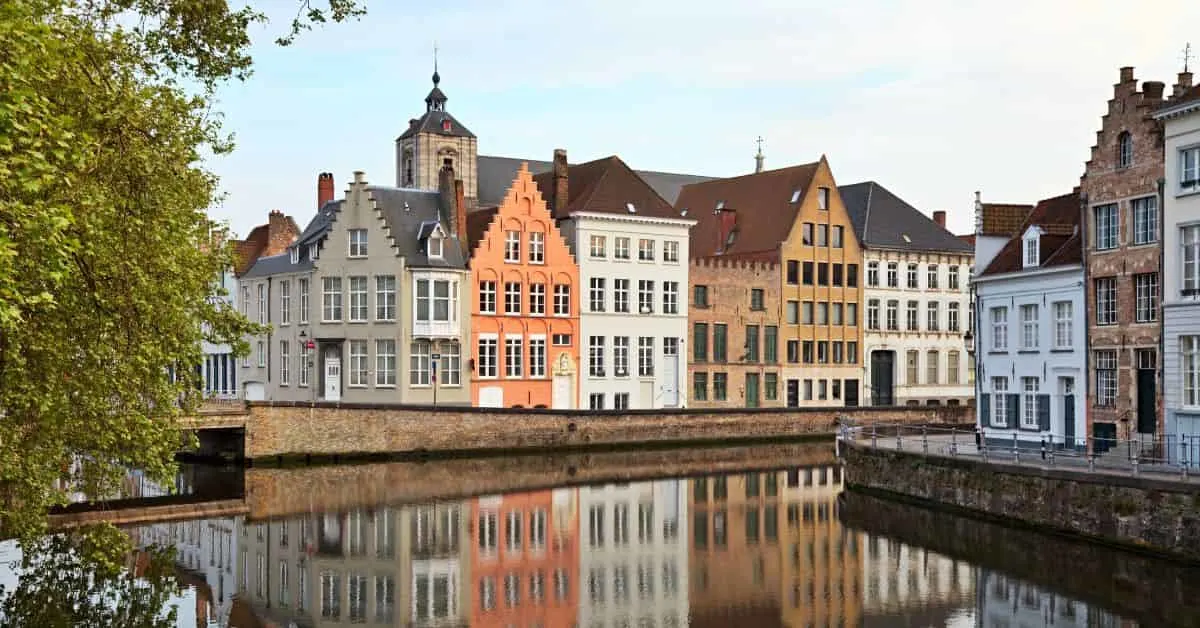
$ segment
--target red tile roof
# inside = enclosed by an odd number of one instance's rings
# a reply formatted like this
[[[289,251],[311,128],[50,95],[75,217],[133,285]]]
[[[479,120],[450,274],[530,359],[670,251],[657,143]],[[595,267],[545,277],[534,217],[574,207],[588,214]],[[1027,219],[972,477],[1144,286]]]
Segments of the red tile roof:
[[[476,210],[468,213],[466,217],[467,235],[468,255],[473,256],[476,248],[486,233],[493,219],[498,212],[499,207],[491,207]]]
[[[617,156],[610,156],[589,162],[568,166],[568,200],[566,208],[554,207],[554,175],[553,170],[535,175],[534,180],[556,219],[561,220],[576,212],[596,212],[629,215],[627,204],[632,204],[638,217],[679,218],[679,214],[648,183]]]
[[[981,207],[982,211],[982,223],[979,235],[994,236],[1003,236],[1010,237],[1021,230],[1022,226],[1034,209],[1034,205],[1019,204],[983,203]]]
[[[723,209],[735,212],[734,230],[736,234],[731,245],[725,248],[722,257],[762,261],[779,261],[779,247],[788,236],[797,216],[800,204],[790,202],[796,190],[807,192],[820,161],[736,177],[690,184],[683,187],[675,205],[681,212],[687,209],[687,217],[699,221],[691,230],[690,251],[693,258],[713,256],[723,244],[720,217],[716,211],[719,202],[723,204]]]
[[[985,276],[1019,271],[1023,269],[1022,236],[1030,226],[1038,226],[1044,231],[1039,248],[1041,268],[1082,263],[1081,237],[1079,228],[1080,214],[1080,199],[1078,189],[1069,194],[1040,201],[1025,221],[1002,248],[981,275]]]

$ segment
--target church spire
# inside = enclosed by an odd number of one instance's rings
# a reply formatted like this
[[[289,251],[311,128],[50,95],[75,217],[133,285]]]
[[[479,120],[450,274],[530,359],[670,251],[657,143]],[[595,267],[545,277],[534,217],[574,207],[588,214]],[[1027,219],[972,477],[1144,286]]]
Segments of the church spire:
[[[427,111],[444,111],[447,98],[445,94],[440,89],[439,85],[441,78],[438,71],[437,54],[437,48],[435,43],[434,50],[434,71],[432,77],[433,87],[425,99],[427,106]]]
[[[757,145],[758,149],[755,158],[756,165],[755,170],[756,174],[762,172],[764,168],[764,163],[765,157],[762,151],[763,138],[760,135],[757,139]]]

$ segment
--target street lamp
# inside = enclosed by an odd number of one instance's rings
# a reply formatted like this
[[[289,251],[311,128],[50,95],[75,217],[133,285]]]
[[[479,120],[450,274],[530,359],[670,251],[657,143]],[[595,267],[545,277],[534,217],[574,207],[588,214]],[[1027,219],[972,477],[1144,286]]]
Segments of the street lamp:
[[[314,365],[309,352],[315,345],[314,341],[309,340],[305,329],[300,329],[299,338],[303,363],[302,367],[304,370],[305,377],[311,391],[310,394],[311,400],[315,400],[315,383],[311,381],[310,375],[315,375],[315,373],[311,373],[309,369]]]

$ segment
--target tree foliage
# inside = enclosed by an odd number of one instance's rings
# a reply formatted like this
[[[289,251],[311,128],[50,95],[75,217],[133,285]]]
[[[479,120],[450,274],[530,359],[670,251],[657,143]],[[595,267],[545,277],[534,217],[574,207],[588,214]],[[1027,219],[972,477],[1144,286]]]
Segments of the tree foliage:
[[[223,0],[0,0],[0,253],[0,533],[32,542],[44,531],[46,509],[65,500],[60,481],[91,495],[112,495],[127,468],[143,469],[156,480],[169,481],[180,440],[174,419],[196,409],[195,382],[166,373],[191,374],[202,361],[201,341],[228,342],[244,353],[243,337],[257,329],[213,296],[213,281],[233,260],[228,234],[205,213],[218,198],[217,180],[204,166],[201,155],[233,149],[211,108],[214,92],[224,81],[247,78],[251,68],[249,26],[264,17],[250,8],[232,10]],[[327,0],[328,8],[315,10],[306,0],[285,44],[311,23],[357,17],[362,10],[355,0]]]

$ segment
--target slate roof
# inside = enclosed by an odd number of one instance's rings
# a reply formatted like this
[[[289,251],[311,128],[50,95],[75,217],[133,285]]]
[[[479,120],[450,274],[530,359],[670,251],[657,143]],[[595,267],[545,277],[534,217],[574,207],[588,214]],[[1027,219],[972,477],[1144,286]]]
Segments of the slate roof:
[[[596,212],[634,216],[662,218],[680,218],[679,214],[659,193],[618,157],[610,156],[586,163],[568,166],[568,204],[566,208],[554,207],[554,184],[552,171],[539,173],[533,177],[554,218],[561,221],[574,212]],[[632,204],[636,211],[630,214],[626,204]]]
[[[477,164],[478,199],[481,205],[487,206],[500,204],[522,163],[527,163],[532,176],[551,171],[553,166],[552,162],[496,156],[478,156]],[[704,176],[641,170],[634,171],[666,201],[674,203],[682,187],[688,184],[711,180],[714,178]]]
[[[409,127],[396,139],[405,139],[421,133],[428,133],[452,137],[458,137],[475,138],[476,136],[448,112],[441,110],[431,110],[424,113],[421,117],[411,121]],[[444,131],[442,124],[444,120],[449,120],[451,124],[449,131]]]
[[[719,217],[715,211],[718,203],[723,201],[723,207],[736,211],[735,238],[722,256],[765,261],[779,261],[779,245],[787,238],[798,213],[799,204],[790,202],[795,190],[808,190],[820,162],[811,163],[730,178],[712,180],[684,186],[674,204],[681,213],[687,209],[687,217],[698,221],[690,233],[690,254],[695,258],[712,256],[717,253],[720,236]]]
[[[1068,194],[1040,201],[1034,208],[1024,223],[995,256],[981,276],[1023,271],[1023,254],[1022,237],[1029,227],[1036,225],[1042,228],[1044,233],[1039,243],[1040,268],[1078,264],[1082,263],[1082,233],[1079,228],[1080,214],[1080,193],[1076,190]]]
[[[918,251],[971,252],[973,248],[887,189],[874,181],[838,186],[839,194],[852,222],[859,242],[866,247]]]

